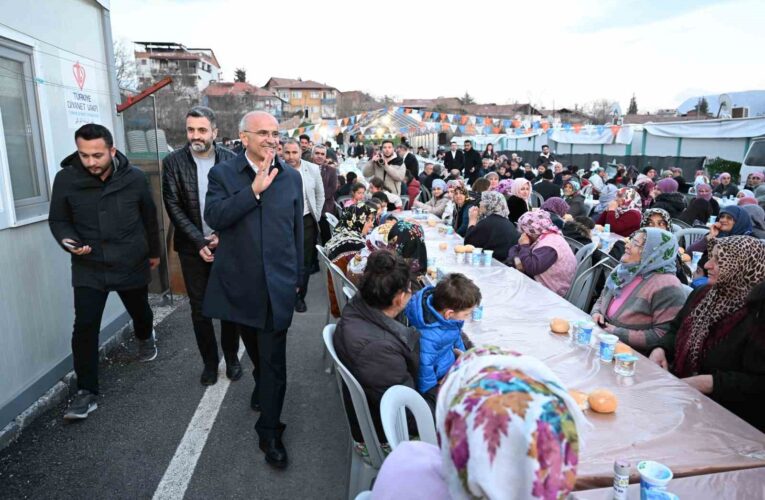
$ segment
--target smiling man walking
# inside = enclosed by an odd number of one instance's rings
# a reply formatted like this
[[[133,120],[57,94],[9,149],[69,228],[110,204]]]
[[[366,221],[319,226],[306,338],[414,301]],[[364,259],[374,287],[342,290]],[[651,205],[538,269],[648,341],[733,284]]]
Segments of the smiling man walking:
[[[245,153],[213,167],[210,172],[204,217],[212,229],[219,233],[219,241],[204,301],[203,312],[206,316],[219,318],[239,324],[242,341],[254,365],[255,388],[250,405],[261,413],[255,427],[268,463],[279,468],[287,467],[287,454],[281,439],[285,427],[280,420],[286,389],[286,333],[291,323],[303,269],[303,190],[300,172],[282,163],[275,154],[279,139],[278,123],[274,117],[264,112],[249,112],[240,121],[240,137],[245,147]]]

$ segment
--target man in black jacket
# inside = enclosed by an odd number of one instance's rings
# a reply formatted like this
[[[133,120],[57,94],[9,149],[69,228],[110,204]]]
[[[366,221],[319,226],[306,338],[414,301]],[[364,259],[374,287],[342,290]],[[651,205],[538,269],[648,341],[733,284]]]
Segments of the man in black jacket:
[[[452,141],[450,144],[450,151],[446,152],[443,159],[445,170],[449,172],[453,169],[457,169],[462,171],[464,164],[464,156],[462,151],[458,149],[456,142]]]
[[[548,145],[543,145],[541,149],[541,153],[538,157],[536,161],[537,167],[541,165],[549,166],[549,164],[555,161],[555,155],[551,153]]]
[[[400,158],[402,158],[403,163],[406,169],[411,175],[413,179],[417,179],[419,175],[419,162],[415,156],[415,155],[411,153],[409,146],[405,143],[400,143],[397,148],[397,152]]]
[[[470,184],[472,185],[475,180],[481,175],[481,171],[482,161],[481,154],[473,148],[472,141],[466,140],[464,143],[464,175]]]
[[[219,237],[209,226],[203,218],[205,199],[208,182],[208,174],[214,165],[234,157],[234,153],[214,143],[217,134],[216,119],[212,110],[201,105],[190,109],[186,116],[186,131],[188,143],[182,148],[168,155],[163,161],[163,196],[168,215],[174,226],[174,246],[178,255],[191,307],[192,322],[197,343],[204,366],[200,381],[203,386],[217,383],[219,358],[217,343],[212,320],[202,315],[202,304]],[[226,376],[233,381],[242,377],[242,370],[238,359],[239,337],[235,324],[221,320],[221,345],[226,365]]]
[[[368,157],[371,156],[370,149],[364,145],[364,139],[363,134],[359,133],[356,137],[356,145],[351,147],[350,152],[350,156],[356,158],[360,158],[364,156]]]
[[[548,169],[543,173],[541,182],[533,185],[533,190],[541,195],[546,200],[552,197],[561,197],[561,190],[559,186],[553,183],[553,172]]]
[[[160,242],[156,210],[145,173],[130,165],[127,158],[114,147],[111,132],[100,124],[85,124],[75,132],[77,151],[63,160],[52,189],[49,223],[52,234],[61,247],[72,254],[72,285],[74,289],[75,319],[72,340],[72,352],[78,390],[65,415],[65,419],[84,419],[97,408],[98,380],[98,340],[103,310],[110,291],[117,291],[134,324],[135,334],[139,341],[139,360],[150,361],[157,357],[152,312],[148,302],[148,285],[151,279],[150,271],[160,264]]]

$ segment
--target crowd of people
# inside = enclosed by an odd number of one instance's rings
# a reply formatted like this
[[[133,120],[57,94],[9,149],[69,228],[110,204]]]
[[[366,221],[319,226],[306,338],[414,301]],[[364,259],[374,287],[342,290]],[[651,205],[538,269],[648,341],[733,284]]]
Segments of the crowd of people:
[[[374,490],[393,499],[402,487],[473,495],[513,489],[530,497],[549,498],[574,487],[580,411],[550,369],[536,359],[484,346],[473,347],[461,329],[482,299],[480,288],[461,273],[448,274],[431,286],[426,278],[428,258],[423,228],[401,214],[407,205],[439,219],[472,245],[494,252],[494,257],[563,297],[569,292],[578,264],[571,242],[590,243],[594,232],[608,227],[626,240],[609,251],[617,263],[606,277],[590,312],[600,327],[759,428],[765,429],[758,402],[765,394],[765,252],[764,174],[753,174],[740,192],[727,172],[710,181],[701,170],[689,184],[679,171],[619,166],[610,178],[596,161],[588,171],[561,164],[546,145],[532,166],[517,155],[498,155],[491,146],[479,153],[469,141],[437,154],[444,160],[420,166],[407,143],[385,140],[373,150],[359,136],[348,154],[360,158],[360,173],[339,174],[338,162],[344,153],[301,136],[298,140],[281,138],[275,118],[263,112],[250,112],[240,122],[241,153],[236,154],[216,144],[215,113],[206,107],[194,107],[186,115],[187,144],[163,159],[163,200],[175,229],[174,249],[179,255],[191,307],[192,322],[203,365],[201,384],[216,384],[219,357],[212,319],[221,320],[221,342],[227,377],[235,381],[243,375],[236,353],[241,339],[255,367],[251,407],[261,414],[256,427],[267,462],[279,468],[288,465],[280,416],[286,389],[286,334],[295,311],[304,312],[309,275],[318,270],[316,243],[359,290],[341,311],[330,283],[328,290],[337,327],[333,338],[337,355],[363,387],[380,441],[385,441],[379,414],[380,400],[389,387],[402,384],[418,391],[433,409],[442,448],[415,442],[399,448],[387,459]],[[79,390],[65,417],[82,420],[96,408],[98,327],[108,292],[117,291],[133,319],[143,361],[151,361],[158,355],[147,296],[150,269],[159,263],[159,237],[155,207],[144,175],[116,150],[109,130],[89,123],[74,134],[78,151],[63,161],[52,190],[50,229],[62,248],[71,253],[76,316],[72,345]],[[541,411],[527,412],[500,442],[490,444],[472,435],[481,432],[481,405],[490,405],[501,419],[519,413],[515,398],[528,398]],[[708,228],[707,236],[681,250],[673,229],[678,224]],[[355,442],[364,442],[352,411],[348,414]],[[693,273],[683,255],[703,253]],[[527,443],[531,427],[539,444]],[[539,479],[539,467],[553,471]],[[433,463],[446,474],[435,477]],[[486,453],[496,458],[487,466]]]

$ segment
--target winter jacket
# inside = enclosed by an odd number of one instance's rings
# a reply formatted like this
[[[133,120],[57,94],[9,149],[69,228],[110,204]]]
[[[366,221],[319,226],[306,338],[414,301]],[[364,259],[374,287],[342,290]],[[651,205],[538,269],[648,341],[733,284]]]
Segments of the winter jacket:
[[[415,329],[387,316],[381,311],[366,304],[359,293],[344,308],[334,334],[333,345],[339,359],[359,383],[364,391],[377,434],[381,442],[386,441],[380,418],[380,402],[385,391],[395,385],[402,385],[415,389],[419,365],[420,335]],[[344,397],[353,439],[358,442],[364,442],[349,395],[344,389]]]
[[[442,217],[449,201],[446,195],[443,195],[439,198],[431,197],[431,199],[424,203],[416,200],[413,206],[417,208],[421,209],[438,217]]]
[[[509,219],[497,214],[492,214],[479,221],[473,226],[469,226],[465,235],[464,243],[488,250],[494,251],[493,257],[502,262],[506,259],[509,249],[518,243],[519,234],[515,226]]]
[[[671,218],[678,218],[687,207],[686,199],[683,193],[675,192],[673,193],[662,193],[657,196],[653,205],[652,208],[657,208],[666,210],[669,214]]]
[[[543,181],[533,186],[533,190],[542,196],[546,200],[552,197],[561,197],[561,190],[560,186],[552,182],[547,180],[543,180]]]
[[[469,218],[469,211],[472,206],[476,206],[475,200],[468,198],[462,207],[457,207],[455,203],[454,208],[452,221],[455,231],[461,236],[465,236],[468,228]]]
[[[383,189],[390,192],[398,195],[402,194],[402,185],[405,179],[405,175],[406,169],[401,158],[395,155],[387,164],[379,164],[372,160],[368,161],[364,166],[362,172],[365,177],[370,178],[376,177],[382,180],[384,185]]]
[[[80,256],[71,254],[72,270],[72,286],[93,288],[100,290],[128,290],[146,286],[151,280],[149,258],[158,258],[160,254],[160,241],[157,216],[147,177],[141,170],[131,165],[126,157],[118,151],[113,161],[113,172],[106,182],[88,172],[83,166],[76,151],[61,162],[61,169],[56,175],[52,191],[49,218],[49,227],[58,244],[62,246],[61,241],[68,238],[92,247],[91,253]]]
[[[516,224],[520,218],[523,214],[530,210],[530,208],[527,202],[521,198],[514,195],[510,195],[507,199],[507,201],[509,212],[509,220]]]
[[[207,194],[198,192],[197,166],[193,158],[189,144],[171,153],[163,159],[162,164],[163,169],[162,180],[164,203],[169,217],[175,229],[174,234],[174,249],[179,253],[196,255],[207,243],[204,237],[202,225],[202,215],[200,209],[200,198]],[[234,157],[234,153],[223,147],[215,144],[215,165]]]
[[[765,399],[765,283],[761,283],[751,291],[744,307],[711,327],[707,342],[702,346],[699,374],[711,374],[713,378],[713,390],[710,397],[729,410],[759,429],[765,432],[765,415],[762,411],[763,399]],[[683,308],[671,324],[660,345],[665,351],[667,359],[672,364],[674,360],[676,337],[683,322],[710,289],[709,285],[696,289],[690,294]]]
[[[642,214],[640,210],[634,209],[625,212],[617,218],[615,211],[607,210],[601,213],[595,224],[601,225],[610,224],[610,231],[626,238],[631,236],[634,232],[638,230],[642,221]]]
[[[568,197],[563,198],[569,206],[569,210],[568,213],[573,217],[584,216],[588,216],[590,211],[589,206],[585,202],[585,197],[579,194],[575,194],[574,196]]]
[[[417,292],[413,295],[405,310],[405,314],[410,326],[415,327],[420,334],[420,342],[419,371],[417,381],[417,389],[420,393],[424,393],[437,386],[440,379],[445,376],[449,369],[454,363],[456,358],[453,352],[454,348],[464,351],[465,347],[460,335],[464,321],[452,320],[445,319],[432,305],[433,300],[434,286],[429,286]]]

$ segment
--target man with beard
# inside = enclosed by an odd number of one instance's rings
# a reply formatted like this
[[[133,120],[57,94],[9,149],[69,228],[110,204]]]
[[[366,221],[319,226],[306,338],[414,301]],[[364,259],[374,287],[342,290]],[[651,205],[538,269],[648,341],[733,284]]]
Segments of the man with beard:
[[[209,226],[203,217],[208,183],[208,174],[212,167],[235,156],[232,152],[216,144],[217,131],[215,114],[207,107],[197,106],[190,109],[186,116],[186,133],[188,142],[184,147],[169,154],[163,161],[163,196],[168,215],[174,226],[174,247],[178,255],[191,309],[192,322],[197,344],[203,363],[203,369],[200,380],[201,385],[214,385],[218,378],[219,356],[213,321],[202,314],[202,304],[214,258],[214,252],[219,242],[218,236]],[[226,376],[234,382],[242,377],[242,369],[238,359],[239,337],[234,324],[227,321],[221,321],[221,346],[226,364]]]
[[[293,139],[288,139],[284,146],[284,161],[301,174],[303,190],[303,263],[306,270],[310,269],[313,263],[318,225],[322,215],[322,211],[325,200],[323,183],[320,171],[318,166],[301,158],[299,144]],[[305,272],[298,291],[298,296],[295,306],[295,311],[301,313],[306,312],[307,308],[305,301],[310,274],[309,272]]]
[[[301,152],[302,159],[310,162],[312,158],[312,148],[311,141],[310,137],[306,134],[301,134],[299,137],[300,145],[302,153]]]
[[[405,173],[406,169],[401,158],[395,155],[393,142],[389,140],[384,140],[382,144],[381,153],[375,154],[369,162],[363,167],[362,174],[368,178],[376,177],[382,180],[386,191],[399,195],[402,193],[401,185],[405,178]]]
[[[331,237],[331,229],[329,223],[326,218],[326,214],[330,213],[334,215],[335,209],[335,198],[338,187],[338,172],[337,165],[326,157],[326,148],[322,145],[318,145],[313,148],[312,157],[312,162],[319,167],[323,185],[324,200],[319,223],[321,241],[323,246]]]
[[[98,383],[99,337],[102,316],[109,292],[116,291],[132,320],[138,343],[138,360],[153,361],[157,355],[153,325],[153,314],[148,302],[148,285],[151,280],[151,270],[160,264],[160,241],[157,216],[147,177],[141,170],[132,166],[126,157],[114,147],[112,134],[106,127],[96,124],[85,124],[74,133],[77,151],[61,161],[61,169],[56,175],[51,195],[49,225],[56,242],[71,255],[72,282],[74,298],[75,317],[71,346],[78,391],[63,417],[69,420],[84,419],[97,408]]]
[[[548,145],[543,145],[541,149],[541,153],[538,157],[536,162],[537,166],[543,165],[547,166],[551,163],[555,161],[555,156],[551,153]]]
[[[480,169],[481,171],[482,161],[481,154],[473,148],[472,141],[466,140],[464,143],[464,150],[463,154],[464,160],[464,175],[465,177],[471,185],[481,174]]]

